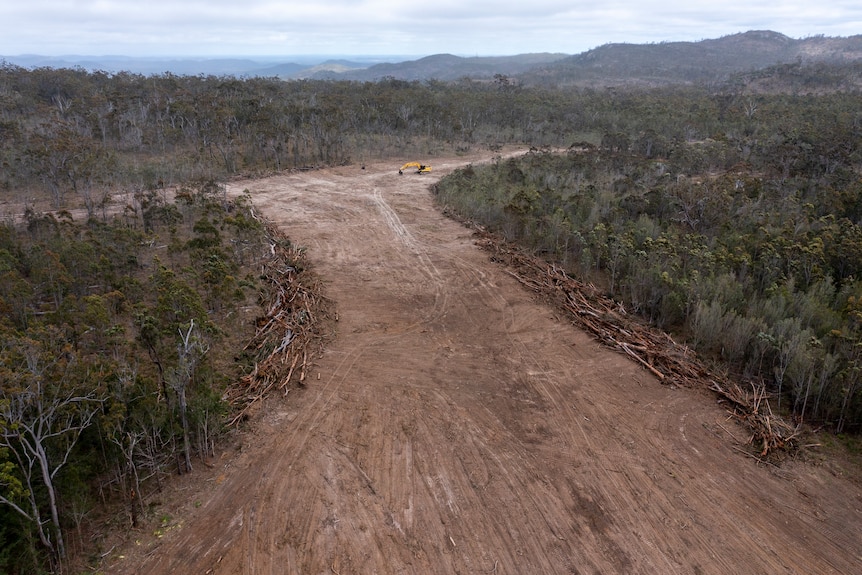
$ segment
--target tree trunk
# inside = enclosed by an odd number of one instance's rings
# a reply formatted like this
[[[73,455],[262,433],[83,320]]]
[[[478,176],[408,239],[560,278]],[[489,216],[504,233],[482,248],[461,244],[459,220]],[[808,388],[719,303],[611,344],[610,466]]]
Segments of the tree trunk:
[[[61,564],[65,557],[65,547],[59,517],[56,496],[56,490],[53,483],[53,477],[50,471],[47,454],[42,447],[41,444],[37,444],[37,455],[42,473],[43,481],[48,494],[51,517],[51,521],[55,532],[56,541],[56,545],[52,548],[49,541],[49,546],[55,553]],[[42,532],[40,525],[40,533]]]
[[[179,403],[181,419],[181,423],[183,431],[183,446],[186,471],[188,472],[192,471],[192,467],[190,453],[190,442],[188,425],[185,386],[183,386],[179,391]]]

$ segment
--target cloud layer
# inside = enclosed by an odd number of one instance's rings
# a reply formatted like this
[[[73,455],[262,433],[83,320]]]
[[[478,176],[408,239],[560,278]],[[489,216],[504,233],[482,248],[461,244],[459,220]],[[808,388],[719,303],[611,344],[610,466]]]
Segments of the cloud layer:
[[[700,6],[697,2],[673,0],[591,0],[472,1],[452,0],[397,2],[386,0],[329,0],[319,3],[290,0],[147,0],[30,0],[5,6],[0,28],[0,54],[15,55],[24,53],[153,56],[178,55],[182,56],[325,54],[384,54],[423,55],[447,52],[462,55],[507,55],[532,52],[578,53],[609,42],[641,43],[712,38],[753,29],[769,29],[797,38],[814,35],[847,36],[862,33],[862,4],[856,0],[826,0],[816,3],[801,0],[749,1],[732,0]]]

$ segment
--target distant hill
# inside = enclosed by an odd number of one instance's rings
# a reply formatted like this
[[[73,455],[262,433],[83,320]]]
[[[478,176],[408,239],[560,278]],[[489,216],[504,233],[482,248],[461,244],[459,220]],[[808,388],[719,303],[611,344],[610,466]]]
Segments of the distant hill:
[[[321,73],[313,76],[317,78],[365,81],[378,81],[385,78],[391,78],[408,81],[433,79],[443,81],[454,81],[462,78],[481,79],[492,78],[498,74],[509,76],[524,73],[537,67],[553,63],[569,57],[565,54],[537,53],[512,56],[488,57],[461,57],[449,54],[441,54],[429,56],[416,60],[397,63],[383,63],[366,68],[337,73]]]
[[[36,55],[22,55],[20,56],[0,56],[0,60],[5,60],[12,64],[26,68],[80,68],[90,71],[100,71],[112,73],[123,72],[145,75],[158,75],[168,73],[179,75],[229,75],[242,76],[271,64],[250,59],[230,58],[193,58],[181,57],[173,58],[110,56],[65,56],[51,57]]]
[[[297,70],[290,72],[278,70],[277,76],[284,79],[325,79],[329,76],[343,74],[368,67],[368,65],[360,62],[342,59],[328,60],[316,65],[310,66],[304,66]],[[262,70],[259,72],[263,73],[280,67]]]
[[[862,35],[845,38],[828,38],[820,36],[797,40],[772,31],[750,31],[720,38],[693,42],[672,42],[653,44],[610,44],[525,72],[520,79],[523,83],[540,84],[598,86],[625,84],[658,85],[677,83],[724,82],[733,75],[784,64],[821,62],[836,64],[862,60]]]
[[[807,67],[803,73],[811,77],[813,64],[830,67],[831,83],[834,87],[856,85],[856,80],[845,82],[839,76],[850,72],[846,65],[862,61],[862,35],[840,38],[818,36],[802,39],[793,39],[773,31],[750,31],[720,38],[691,42],[669,42],[653,44],[608,44],[577,55],[543,53],[504,57],[459,57],[447,53],[393,64],[387,63],[344,72],[332,71],[321,72],[308,76],[316,78],[374,81],[390,78],[408,81],[423,81],[431,79],[451,81],[467,78],[478,80],[489,79],[499,74],[523,85],[588,86],[599,87],[625,85],[652,86],[686,83],[725,83],[733,79],[738,82],[756,71],[769,69],[769,84],[759,76],[752,76],[764,85],[775,87],[785,84],[783,76],[794,71],[786,67],[791,64]]]
[[[180,75],[221,75],[257,77],[276,77],[284,79],[309,79],[375,81],[385,78],[393,78],[410,81],[435,79],[445,81],[455,80],[467,77],[476,79],[491,78],[496,74],[513,75],[522,73],[540,65],[551,63],[570,56],[566,54],[529,54],[495,57],[461,57],[448,54],[440,54],[407,61],[399,60],[382,63],[356,59],[332,59],[309,63],[260,61],[252,59],[160,58],[140,58],[120,56],[87,57],[81,56],[48,57],[36,55],[0,56],[0,59],[21,67],[80,68],[91,71],[119,72],[123,71],[143,75],[155,75],[169,73]]]
[[[821,74],[811,66],[829,66],[831,86],[858,86],[858,70],[850,71],[848,66],[862,61],[862,35],[840,38],[817,36],[801,39],[793,39],[774,31],[750,31],[718,38],[691,42],[667,42],[648,44],[608,44],[577,55],[542,53],[492,57],[463,57],[450,54],[438,54],[415,59],[393,57],[389,60],[367,57],[332,59],[304,57],[244,59],[167,58],[135,58],[119,56],[87,57],[0,56],[0,60],[24,67],[74,67],[111,72],[126,71],[145,75],[169,73],[180,75],[230,75],[240,77],[275,77],[287,80],[298,79],[377,81],[388,78],[406,81],[456,81],[466,78],[485,82],[500,74],[521,85],[585,86],[600,87],[627,85],[652,86],[685,83],[719,83],[746,81],[746,77],[763,87],[799,83],[788,75],[802,73],[807,77]],[[846,80],[841,75],[851,73],[854,79]],[[805,70],[792,69],[788,65],[802,66]],[[765,75],[755,73],[762,70],[772,70]]]
[[[193,58],[185,57],[169,58],[113,56],[64,56],[52,57],[36,55],[21,55],[17,56],[0,56],[0,60],[25,68],[81,68],[88,71],[100,71],[112,73],[125,72],[144,75],[159,75],[167,73],[192,76],[203,75],[247,77],[275,77],[286,79],[307,77],[321,71],[335,70],[345,72],[379,63],[380,59],[376,58],[372,61],[330,60],[321,62],[319,58],[310,62],[280,61],[273,58],[263,59],[223,58]]]

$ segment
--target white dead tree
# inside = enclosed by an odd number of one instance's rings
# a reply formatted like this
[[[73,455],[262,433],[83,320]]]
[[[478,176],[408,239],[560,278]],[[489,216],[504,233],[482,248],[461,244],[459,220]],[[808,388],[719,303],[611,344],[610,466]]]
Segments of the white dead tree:
[[[57,475],[67,462],[80,435],[91,423],[98,412],[100,403],[95,391],[82,392],[69,386],[67,382],[50,380],[47,376],[61,359],[57,358],[47,364],[35,350],[26,351],[26,376],[14,381],[3,381],[0,387],[0,449],[7,453],[8,461],[0,467],[0,503],[6,504],[35,525],[40,541],[52,553],[54,560],[62,561],[66,554],[60,520],[56,482]],[[40,505],[41,494],[47,497],[47,510]]]
[[[183,433],[183,446],[186,471],[191,471],[192,467],[191,462],[189,430],[187,410],[187,390],[192,381],[197,366],[200,360],[207,352],[209,348],[202,339],[193,319],[191,319],[188,328],[184,333],[182,329],[179,330],[180,340],[178,347],[178,362],[170,377],[170,385],[177,394],[181,422]]]

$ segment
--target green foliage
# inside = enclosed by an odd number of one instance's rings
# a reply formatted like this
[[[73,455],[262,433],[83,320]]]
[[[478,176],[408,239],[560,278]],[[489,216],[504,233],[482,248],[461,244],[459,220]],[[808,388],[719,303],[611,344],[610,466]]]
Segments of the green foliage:
[[[758,107],[760,139],[752,140],[746,130],[736,131],[735,120],[721,124],[702,111],[708,99],[694,93],[702,123],[723,127],[722,138],[702,140],[682,139],[659,129],[660,121],[673,122],[656,110],[643,117],[625,115],[634,122],[652,122],[654,126],[638,136],[621,130],[607,132],[599,147],[579,146],[562,155],[536,151],[524,157],[458,171],[436,184],[439,203],[559,262],[592,281],[604,283],[609,293],[660,327],[681,331],[701,350],[743,373],[772,381],[778,397],[800,418],[844,429],[862,430],[862,389],[858,382],[859,335],[856,308],[860,295],[862,221],[858,216],[859,174],[854,176],[862,143],[862,130],[847,132],[834,122],[851,112],[842,96],[829,96],[817,102],[831,112],[813,108],[813,101],[763,97]],[[668,159],[655,160],[655,149],[639,138],[657,139],[662,134]],[[641,103],[651,100],[652,94],[641,94]],[[819,132],[808,113],[821,122]]]
[[[148,478],[158,484],[179,452],[191,457],[207,457],[220,434],[227,408],[222,399],[224,383],[238,377],[244,366],[236,365],[232,351],[254,326],[234,324],[233,303],[253,304],[260,287],[246,280],[241,284],[235,279],[241,273],[253,278],[250,267],[269,251],[263,228],[252,216],[247,198],[228,203],[221,187],[210,183],[195,191],[193,202],[182,206],[182,227],[165,230],[164,221],[139,212],[141,220],[124,218],[75,224],[70,218],[30,213],[26,230],[0,226],[0,304],[6,312],[0,319],[0,468],[0,516],[17,518],[2,523],[0,565],[14,572],[31,572],[63,562],[63,535],[74,532],[99,497],[89,491],[100,484],[116,486],[115,499],[142,514]],[[57,470],[50,483],[41,480],[24,445],[39,440],[45,447],[46,461]],[[157,255],[159,229],[178,240],[176,263],[163,262]],[[24,434],[42,416],[46,435],[28,440]],[[156,197],[152,203],[163,207],[161,214],[181,213]],[[51,420],[34,406],[57,405]],[[140,231],[143,218],[150,218],[150,233]],[[86,402],[99,404],[98,411],[82,409]],[[55,501],[58,519],[51,520]]]

